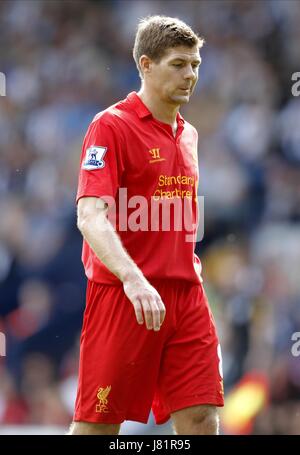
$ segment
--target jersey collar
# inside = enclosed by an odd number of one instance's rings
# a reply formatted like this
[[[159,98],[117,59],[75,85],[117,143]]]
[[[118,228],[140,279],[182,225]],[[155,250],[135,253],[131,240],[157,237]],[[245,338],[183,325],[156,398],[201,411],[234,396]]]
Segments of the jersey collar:
[[[127,95],[127,99],[136,112],[138,114],[139,118],[144,118],[148,116],[152,116],[152,114],[146,106],[142,101],[135,91],[132,92]],[[183,125],[185,123],[184,119],[178,111],[176,118],[177,122]]]

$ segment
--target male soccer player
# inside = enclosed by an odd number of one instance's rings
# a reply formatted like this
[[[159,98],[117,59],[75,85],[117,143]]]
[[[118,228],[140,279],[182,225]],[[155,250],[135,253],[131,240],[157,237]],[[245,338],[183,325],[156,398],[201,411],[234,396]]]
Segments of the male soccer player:
[[[190,229],[180,222],[186,211],[195,226],[197,219],[197,132],[179,113],[180,106],[188,102],[198,78],[198,69],[201,62],[199,51],[204,42],[186,24],[176,18],[153,16],[142,20],[138,26],[133,53],[142,82],[140,91],[130,93],[126,98],[98,114],[91,123],[84,140],[77,197],[78,205],[78,226],[84,238],[82,257],[88,282],[86,307],[82,329],[78,389],[71,434],[117,434],[124,419],[147,423],[151,406],[158,425],[171,418],[176,434],[218,434],[218,421],[216,406],[223,406],[223,394],[220,352],[214,321],[210,311],[200,275],[200,261],[194,253],[195,241],[189,241]],[[110,219],[108,211],[113,205],[110,201],[115,201],[115,216]],[[169,220],[157,220],[167,207]],[[177,212],[180,203],[184,210]]]

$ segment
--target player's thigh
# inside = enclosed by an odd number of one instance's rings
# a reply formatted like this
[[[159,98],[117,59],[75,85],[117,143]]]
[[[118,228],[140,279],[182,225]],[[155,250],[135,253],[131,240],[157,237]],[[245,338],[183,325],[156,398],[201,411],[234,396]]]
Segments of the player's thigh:
[[[198,405],[194,406],[188,407],[187,408],[172,412],[171,417],[174,429],[177,434],[204,435],[213,435],[218,434],[219,421],[218,414],[216,406],[210,405]]]
[[[100,423],[80,422],[72,422],[68,435],[118,435],[120,430],[120,424],[104,424]]]
[[[145,324],[141,326],[137,323],[132,305],[125,295],[122,286],[109,286],[91,282],[84,322],[83,335],[81,341],[78,389],[75,408],[74,421],[79,422],[96,422],[100,424],[113,423],[119,424],[125,420],[134,420],[147,421],[152,402],[158,376],[162,349],[167,335],[164,329],[157,332],[146,329]]]
[[[204,405],[223,406],[224,402],[223,393],[223,385],[219,354],[219,343],[215,325],[203,287],[198,286],[187,287],[184,291],[184,296],[180,295],[178,302],[178,323],[176,329],[164,347],[155,397],[152,407],[156,422],[165,422],[173,412],[191,407]],[[192,409],[188,414],[193,413]]]

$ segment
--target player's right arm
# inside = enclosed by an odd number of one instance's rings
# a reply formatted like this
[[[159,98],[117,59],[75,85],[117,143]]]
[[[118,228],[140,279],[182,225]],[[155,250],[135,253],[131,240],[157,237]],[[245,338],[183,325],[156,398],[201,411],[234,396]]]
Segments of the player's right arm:
[[[158,292],[150,284],[132,259],[128,254],[123,246],[119,237],[107,217],[107,205],[103,199],[95,197],[83,197],[78,200],[77,217],[78,220],[77,225],[84,238],[102,263],[116,276],[122,281],[125,294],[132,303],[138,323],[142,324],[145,322],[147,329],[159,330],[165,318],[165,307]]]

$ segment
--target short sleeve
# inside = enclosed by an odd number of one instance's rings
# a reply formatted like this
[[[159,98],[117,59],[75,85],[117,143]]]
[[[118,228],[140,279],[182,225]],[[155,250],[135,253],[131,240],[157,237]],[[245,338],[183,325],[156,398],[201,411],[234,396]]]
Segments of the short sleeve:
[[[120,184],[123,171],[122,142],[121,135],[117,128],[109,124],[100,117],[92,122],[88,129],[83,142],[77,191],[76,202],[82,197],[94,196],[95,197],[101,197],[108,196],[115,197]]]

